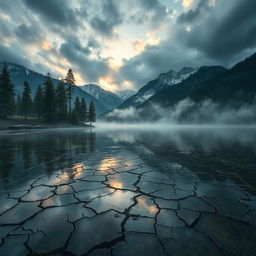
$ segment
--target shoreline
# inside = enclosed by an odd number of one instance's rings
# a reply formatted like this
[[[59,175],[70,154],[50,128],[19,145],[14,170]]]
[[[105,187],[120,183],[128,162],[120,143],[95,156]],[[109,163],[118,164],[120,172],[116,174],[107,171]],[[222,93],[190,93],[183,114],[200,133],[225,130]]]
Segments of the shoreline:
[[[38,119],[30,118],[26,120],[19,116],[13,116],[13,117],[6,120],[0,120],[0,131],[5,131],[26,130],[33,130],[44,129],[65,128],[93,128],[96,126],[83,123],[76,124],[66,123],[65,122],[61,123],[55,122],[57,123],[47,123],[42,121]]]
[[[16,124],[5,126],[0,126],[0,131],[10,131],[29,130],[38,130],[62,128],[95,128],[95,126],[94,125],[84,124],[79,124],[75,125],[69,124],[45,124],[41,123],[43,124]]]
[[[67,129],[83,129],[81,128],[88,129],[95,128],[95,126],[73,125],[65,125],[61,126],[46,126],[28,127],[22,127],[15,129],[11,129],[0,127],[0,136],[7,135],[18,135],[26,133],[32,134],[34,133],[38,133],[54,130],[59,130],[59,131]]]

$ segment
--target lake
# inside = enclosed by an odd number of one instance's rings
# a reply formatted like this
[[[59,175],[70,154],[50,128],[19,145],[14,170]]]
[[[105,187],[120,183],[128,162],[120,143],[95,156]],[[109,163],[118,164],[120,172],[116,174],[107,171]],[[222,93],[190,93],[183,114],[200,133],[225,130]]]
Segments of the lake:
[[[120,126],[107,127],[103,125],[95,129],[84,129],[80,128],[66,129],[23,131],[1,131],[0,139],[0,255],[138,255],[215,255],[256,255],[256,129],[252,127],[199,127],[173,126],[149,128],[137,126],[126,127]]]

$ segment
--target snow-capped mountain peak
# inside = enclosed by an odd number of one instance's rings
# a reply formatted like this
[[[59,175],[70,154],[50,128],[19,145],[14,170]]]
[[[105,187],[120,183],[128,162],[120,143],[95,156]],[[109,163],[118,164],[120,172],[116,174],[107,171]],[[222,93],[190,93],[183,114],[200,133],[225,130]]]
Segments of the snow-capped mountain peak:
[[[121,90],[116,93],[118,96],[124,100],[126,100],[135,94],[136,92],[132,90],[128,89],[124,90]]]
[[[173,85],[179,83],[183,80],[187,78],[193,73],[197,71],[197,69],[195,69],[188,67],[183,67],[180,71],[176,72],[172,70],[171,70],[166,73],[161,74],[159,77],[159,82],[168,86],[171,85]]]
[[[88,84],[81,86],[81,90],[82,89],[94,97],[101,102],[101,104],[105,106],[106,108],[110,110],[120,105],[123,101],[124,100],[117,95],[116,94],[109,91],[105,90],[98,85],[96,84]]]
[[[177,72],[172,70],[170,70],[166,73],[162,73],[157,79],[153,80],[148,83],[138,91],[135,95],[131,97],[123,103],[120,107],[121,108],[126,108],[131,106],[136,107],[142,104],[155,94],[162,89],[181,83],[181,82],[189,77],[189,76],[197,71],[198,70],[193,68],[187,67],[183,67],[182,69]]]

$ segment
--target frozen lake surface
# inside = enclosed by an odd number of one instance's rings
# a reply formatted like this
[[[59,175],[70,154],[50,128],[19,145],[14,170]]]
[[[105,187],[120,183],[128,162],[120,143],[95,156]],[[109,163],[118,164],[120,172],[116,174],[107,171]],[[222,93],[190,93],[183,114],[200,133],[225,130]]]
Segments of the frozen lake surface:
[[[115,255],[171,255],[180,256],[222,255],[253,256],[256,252],[256,130],[252,128],[197,128],[176,127],[162,130],[124,129],[101,129],[95,130],[67,129],[5,133],[0,134],[0,255]]]

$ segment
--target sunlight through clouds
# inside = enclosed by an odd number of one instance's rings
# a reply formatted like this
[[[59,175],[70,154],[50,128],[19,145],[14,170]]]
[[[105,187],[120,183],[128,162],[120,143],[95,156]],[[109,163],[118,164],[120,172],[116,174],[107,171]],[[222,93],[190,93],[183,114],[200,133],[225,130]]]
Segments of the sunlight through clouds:
[[[41,46],[44,50],[48,50],[52,48],[52,44],[48,41],[47,40],[43,40],[41,44]]]
[[[252,11],[255,5],[255,1],[236,0],[232,1],[220,0],[156,0],[152,1],[144,0],[117,1],[113,0],[94,1],[86,0],[61,1],[61,6],[59,0],[43,1],[24,0],[22,1],[15,0],[11,1],[0,1],[0,34],[2,41],[0,48],[0,62],[8,60],[40,73],[50,72],[54,78],[59,78],[65,75],[68,69],[72,67],[77,76],[77,84],[82,85],[86,83],[100,83],[105,89],[115,91],[128,87],[136,90],[158,75],[170,69],[179,69],[185,65],[203,63],[207,65],[218,63],[225,66],[229,66],[241,58],[241,50],[244,54],[255,50],[255,41],[253,35],[256,27],[251,21],[255,15]],[[234,26],[239,30],[236,34],[232,33]],[[225,41],[213,39],[226,37]],[[221,59],[218,53],[225,52]],[[237,42],[236,48],[232,42]],[[231,17],[237,17],[234,21]]]
[[[191,8],[195,7],[195,6],[197,2],[197,0],[183,0],[182,3],[183,7],[187,10]]]

